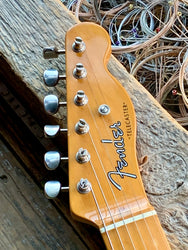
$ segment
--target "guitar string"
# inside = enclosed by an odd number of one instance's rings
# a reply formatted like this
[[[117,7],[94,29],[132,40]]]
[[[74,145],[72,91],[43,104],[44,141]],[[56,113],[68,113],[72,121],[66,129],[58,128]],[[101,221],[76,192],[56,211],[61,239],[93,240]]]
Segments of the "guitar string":
[[[102,165],[103,171],[104,173],[110,188],[113,195],[116,201],[116,204],[120,214],[123,220],[123,222],[125,226],[127,229],[127,231],[132,242],[132,239],[126,224],[124,223],[124,219],[125,219],[120,210],[119,211],[119,207],[117,203],[117,200],[111,186],[111,182],[110,184],[109,180],[106,175],[106,172],[103,165]],[[91,115],[93,119],[98,132],[100,135],[99,131],[100,131],[95,121],[95,117],[94,119],[91,109],[89,108],[89,104],[88,106],[89,110]],[[139,232],[140,238],[142,239],[143,245],[144,243],[143,239],[139,231],[137,224],[135,223],[137,228],[138,234]],[[96,151],[98,154],[98,158],[100,159],[101,165],[102,163],[98,152],[97,151],[97,150]],[[131,210],[129,206],[130,213],[132,216],[133,217],[132,211]],[[125,194],[124,195],[125,200],[127,200]],[[96,102],[96,98],[95,101],[97,104],[98,106],[97,100]],[[93,145],[94,145],[93,139],[92,141]],[[109,155],[108,153],[108,158],[110,158]],[[102,140],[101,134],[100,137]],[[111,165],[113,166],[112,163],[111,161]],[[95,148],[96,149],[96,145]],[[106,127],[106,124],[105,125]],[[128,202],[127,203],[128,205]]]
[[[120,236],[115,223],[114,220],[114,219],[111,213],[110,208],[107,201],[102,188],[99,180],[94,167],[91,160],[90,159],[90,163],[91,165],[96,178],[100,189],[103,197],[107,206],[110,216],[111,217],[116,231],[121,244],[123,249],[124,249],[123,243]],[[108,232],[106,229],[106,225],[105,227],[105,231]]]
[[[103,219],[102,212],[101,214],[100,208],[95,195],[92,187],[91,186],[91,191],[96,204],[99,214],[101,218],[102,223],[103,223],[107,236],[109,242],[112,249],[114,249],[110,238],[109,235],[108,231],[106,229],[106,225],[104,220]]]
[[[106,99],[102,93],[103,93],[100,86],[101,86],[98,82],[96,78],[95,79],[95,83],[97,83],[99,89],[103,99],[104,100]],[[103,165],[102,164],[103,171],[105,174],[105,176],[108,182],[110,189],[111,187],[111,183],[109,183],[109,180],[106,175],[106,172]],[[141,239],[142,239],[143,245],[144,243],[143,239],[140,233],[136,222],[135,223],[136,227]],[[135,200],[138,206],[139,210],[141,210],[140,207],[140,206],[135,196],[135,195],[134,193]],[[103,122],[106,128],[107,133],[109,134],[109,129],[107,129],[107,126],[103,119]],[[92,93],[92,94],[94,98],[95,96],[93,92],[93,88],[90,87],[90,85],[89,83],[90,90]],[[100,130],[96,124],[95,122],[95,125],[99,134],[100,134],[99,132]],[[110,161],[112,166],[113,166],[111,159],[109,155],[109,154],[108,152],[108,157]],[[94,121],[95,121],[95,117],[94,119],[92,112],[89,108],[90,111],[90,113],[92,116]],[[143,218],[149,231],[150,232],[149,228],[148,227],[144,217],[143,215]],[[99,106],[97,101],[95,97],[95,103]],[[125,193],[123,192],[125,199],[126,200],[127,200],[126,197]],[[111,190],[112,191],[114,198],[115,196],[115,195],[112,189]],[[133,218],[133,215],[131,210],[129,207],[129,209],[131,213]],[[124,218],[124,217],[120,211],[120,213],[122,218]],[[116,202],[118,208],[119,208],[117,203],[117,199]],[[110,137],[112,138],[112,136],[110,133]],[[101,134],[100,137],[102,140]],[[92,67],[91,63],[90,66],[91,67]],[[150,234],[152,238],[151,232]],[[93,72],[95,72],[94,70]],[[88,61],[89,63],[89,60]],[[89,107],[89,104],[88,106]],[[100,156],[99,157],[100,159]]]
[[[140,230],[139,230],[136,222],[134,222],[136,226],[136,227],[141,239],[142,239],[143,245],[145,245],[144,241],[141,234],[140,235]],[[146,221],[145,220],[144,215],[143,218],[150,234],[151,236],[152,239],[152,236]],[[136,198],[135,199],[135,200],[140,210],[141,210],[140,207],[140,206]],[[111,187],[111,183],[109,183],[109,181],[106,175],[105,175],[109,185],[109,187]],[[103,164],[102,166],[104,173],[106,173]],[[103,122],[106,128],[108,127],[106,125],[103,119]],[[109,158],[112,166],[113,166],[111,160],[110,156]],[[123,193],[126,200],[127,200],[124,191]],[[113,194],[114,197],[115,195],[112,189],[111,190]],[[90,109],[90,113],[92,116],[92,113]],[[97,130],[100,131],[98,127],[97,126]],[[122,212],[121,214],[122,218],[124,218],[124,216],[122,216]],[[132,215],[133,215],[131,209],[130,210]],[[96,100],[95,98],[95,102],[98,104]],[[91,90],[90,88],[91,92],[93,92],[92,89]],[[102,94],[103,98],[104,99],[105,99],[103,95]],[[100,89],[100,85],[98,84],[99,85],[99,89]],[[100,92],[102,93],[101,89]],[[93,119],[95,120],[94,116]],[[134,196],[135,198],[135,193]],[[95,82],[97,82],[96,80]],[[88,106],[89,108],[89,105]],[[109,157],[109,154],[108,155]],[[118,207],[118,204],[117,205]],[[131,239],[131,236],[130,237]]]
[[[101,160],[100,154],[98,152],[94,142],[90,133],[90,137],[92,141],[92,143],[95,149],[95,151],[97,154],[97,156],[99,160],[104,173],[105,177],[107,181],[113,196],[116,202],[116,205],[118,209],[120,215],[122,219],[124,225],[126,229],[132,244],[134,248],[135,249],[136,249],[134,245],[133,241],[127,226],[125,223],[125,218],[122,213],[120,209],[119,208],[116,196],[111,186],[111,182],[110,184],[109,180],[106,175],[106,170],[105,172],[104,166]],[[97,131],[100,131],[99,128],[98,128],[92,113],[90,109],[89,110],[91,115],[94,121],[95,125],[97,129]],[[127,199],[124,193],[124,198],[125,198],[127,205],[128,203],[130,213],[133,218],[132,210],[131,210],[128,201],[127,203]],[[137,226],[137,224],[136,223],[137,230],[143,242],[143,245],[145,245],[142,237],[139,232],[139,230]],[[114,226],[116,229],[117,230],[116,224],[114,223],[113,216],[112,217],[112,218]],[[108,157],[110,161],[112,166],[113,166],[111,160],[108,153]],[[100,186],[100,183],[97,178],[97,180]],[[100,137],[102,140],[101,134]],[[147,249],[146,246],[145,249]],[[89,104],[88,107],[89,109]],[[108,207],[108,204],[107,205]],[[119,234],[118,235],[119,237]]]
[[[105,169],[104,168],[104,167],[99,154],[97,150],[91,135],[90,136],[90,137],[92,141],[94,148],[95,146],[95,151],[97,152],[98,158],[102,167],[105,177],[108,183],[114,198],[116,202],[117,207],[119,211],[120,216],[121,215],[123,223],[124,223],[125,228],[127,228],[127,232],[131,241],[133,246],[134,246],[134,249],[136,249],[135,247],[129,231],[126,224],[125,223],[125,219],[122,213],[119,208],[116,197],[115,193],[114,193],[108,178],[107,178]],[[89,111],[92,117],[95,124],[95,126],[98,132],[98,134],[100,134],[100,138],[102,139],[103,138],[100,133],[99,132],[100,130],[97,125],[95,119],[91,110],[89,104],[87,104]],[[139,234],[141,239],[142,239],[143,244],[144,246],[144,242],[142,237],[137,226],[137,224],[136,223],[137,230]],[[132,216],[133,218],[133,215],[128,202],[127,203],[129,208],[130,213]],[[112,167],[113,165],[109,156],[109,153],[108,155],[108,159],[109,157]],[[127,199],[124,193],[124,197],[126,201],[128,200]],[[96,98],[95,100],[95,101],[98,106],[97,100],[96,102]],[[90,88],[91,93],[92,92],[92,88]],[[114,224],[114,225],[116,229],[116,224]],[[110,135],[109,135],[110,137],[112,136]],[[108,131],[107,133],[109,134]],[[108,204],[107,205],[108,207]]]

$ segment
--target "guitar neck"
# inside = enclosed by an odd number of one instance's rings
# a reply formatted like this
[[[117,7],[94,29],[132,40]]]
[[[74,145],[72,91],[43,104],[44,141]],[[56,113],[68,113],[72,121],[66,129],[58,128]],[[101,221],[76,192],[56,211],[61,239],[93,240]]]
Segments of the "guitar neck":
[[[137,249],[156,249],[165,250],[170,249],[170,247],[163,230],[160,224],[158,217],[155,212],[155,210],[148,212],[132,217],[128,219],[125,219],[117,223],[103,227],[100,230],[103,239],[108,250],[109,249],[130,249],[128,250]]]

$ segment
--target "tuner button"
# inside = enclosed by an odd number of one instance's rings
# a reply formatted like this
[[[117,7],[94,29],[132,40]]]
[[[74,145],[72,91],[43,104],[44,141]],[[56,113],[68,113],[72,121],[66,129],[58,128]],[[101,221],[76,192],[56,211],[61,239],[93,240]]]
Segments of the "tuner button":
[[[44,107],[46,112],[52,115],[56,113],[58,111],[59,105],[63,105],[64,106],[68,103],[64,102],[59,102],[57,96],[53,95],[47,95],[44,99]]]
[[[45,125],[44,128],[44,133],[45,137],[49,138],[53,138],[59,134],[59,132],[66,132],[69,130],[65,129],[61,129],[59,125]]]
[[[45,59],[56,58],[57,58],[59,54],[65,54],[65,50],[59,50],[54,46],[50,46],[52,47],[45,47],[43,50],[43,56]]]
[[[45,167],[49,170],[54,170],[59,166],[61,158],[60,153],[56,151],[49,151],[45,153],[44,157],[44,161]]]
[[[68,160],[68,157],[61,157],[59,152],[55,151],[49,151],[45,153],[44,158],[44,163],[45,167],[49,170],[54,170],[60,165],[60,161],[63,160]]]
[[[49,181],[45,183],[44,189],[45,195],[46,195],[48,199],[52,199],[57,197],[61,190],[62,191],[68,191],[69,189],[69,187],[62,187],[60,182],[58,181]]]
[[[45,183],[44,189],[45,195],[48,197],[46,198],[52,199],[56,197],[57,197],[60,192],[61,188],[61,183],[58,181],[49,181]]]
[[[59,75],[59,74],[58,70],[54,69],[47,69],[49,70],[45,70],[43,76],[44,83],[49,87],[51,87],[56,86],[59,80],[62,79],[62,80],[66,79],[66,76],[64,75]]]
[[[81,163],[85,163],[89,161],[90,159],[90,155],[88,151],[87,150],[87,149],[80,148],[77,153],[76,155],[76,159],[79,163],[83,164]]]
[[[74,42],[72,46],[73,51],[79,53],[79,52],[83,52],[84,51],[86,47],[84,42],[83,41],[81,37],[76,37]]]
[[[59,103],[57,96],[53,95],[47,95],[44,99],[44,107],[46,112],[50,114],[54,114],[56,113],[58,109]]]
[[[73,76],[77,79],[85,78],[87,76],[87,72],[82,63],[77,63],[75,69],[73,71]]]
[[[74,101],[77,106],[82,106],[86,104],[87,104],[88,100],[88,99],[83,90],[79,90],[76,95],[74,99]]]
[[[80,119],[78,123],[76,124],[75,129],[76,133],[80,134],[84,134],[88,133],[89,129],[89,126],[84,119]]]

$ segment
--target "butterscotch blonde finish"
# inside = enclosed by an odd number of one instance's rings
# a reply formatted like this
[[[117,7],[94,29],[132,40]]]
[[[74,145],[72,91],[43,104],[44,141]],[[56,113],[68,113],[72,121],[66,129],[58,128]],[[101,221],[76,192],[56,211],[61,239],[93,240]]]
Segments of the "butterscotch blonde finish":
[[[111,75],[107,69],[107,63],[111,53],[109,36],[105,30],[99,26],[91,23],[83,23],[75,26],[67,32],[66,39],[66,73],[67,77],[68,141],[69,167],[70,205],[72,214],[76,219],[93,225],[99,228],[106,245],[108,249],[170,249],[164,233],[154,209],[150,204],[146,196],[139,171],[136,155],[135,139],[136,137],[136,121],[134,109],[131,101],[125,90],[115,78]],[[86,179],[91,183],[91,191],[85,195],[77,191],[77,185],[81,178]],[[83,90],[88,98],[88,104],[81,106],[74,104],[74,98],[78,90]],[[75,125],[80,119],[84,119],[89,124],[89,132],[85,134],[78,134],[75,130]],[[76,154],[80,148],[87,149],[90,155],[90,160],[85,163],[79,163],[76,159]],[[82,63],[87,72],[86,78],[76,79],[73,74],[74,69],[77,63]],[[81,37],[87,48],[82,52],[74,52],[72,46],[76,37]],[[105,103],[110,109],[110,113],[106,115],[99,114],[98,108]]]

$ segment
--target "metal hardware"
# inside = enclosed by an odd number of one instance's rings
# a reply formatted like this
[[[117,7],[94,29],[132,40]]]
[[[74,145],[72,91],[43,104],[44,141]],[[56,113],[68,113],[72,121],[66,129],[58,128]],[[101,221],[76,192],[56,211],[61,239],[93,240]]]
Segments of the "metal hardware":
[[[60,161],[63,160],[68,160],[68,157],[61,157],[60,153],[56,151],[49,151],[45,153],[44,158],[44,163],[45,167],[49,170],[54,170],[60,165]]]
[[[44,189],[45,195],[46,195],[48,199],[52,199],[57,197],[61,190],[62,191],[68,191],[69,189],[69,187],[62,187],[60,182],[58,181],[49,181],[45,183]]]
[[[84,119],[80,119],[76,125],[75,128],[76,133],[81,134],[86,134],[89,130],[89,126]]]
[[[98,112],[102,115],[108,115],[110,112],[110,107],[107,105],[105,104],[104,104],[100,105],[100,107],[98,108]]]
[[[74,99],[74,101],[77,106],[82,106],[86,104],[87,104],[88,100],[88,99],[83,90],[79,90],[76,95]]]
[[[73,71],[73,76],[77,79],[85,78],[87,75],[86,69],[84,67],[82,63],[77,63],[75,69]]]
[[[89,161],[90,159],[90,155],[88,151],[87,150],[87,149],[80,148],[77,153],[76,155],[76,159],[79,163],[83,164],[81,163],[85,163]]]
[[[43,56],[45,59],[56,58],[60,55],[58,54],[65,54],[65,50],[63,49],[59,50],[61,49],[57,49],[57,47],[53,46],[49,47],[45,47],[43,50]]]
[[[59,75],[59,74],[58,70],[54,69],[47,69],[49,70],[45,70],[43,76],[44,83],[49,87],[53,87],[56,86],[59,80],[65,80],[66,78],[66,76],[64,75]]]
[[[78,182],[77,187],[78,192],[82,194],[85,194],[90,192],[92,187],[91,188],[91,183],[86,179],[80,178],[82,179]]]
[[[44,99],[44,107],[46,112],[52,115],[56,113],[57,112],[60,105],[65,106],[67,105],[67,102],[59,102],[58,98],[56,97],[58,96],[52,95],[47,95]]]
[[[86,48],[85,44],[82,39],[81,37],[76,37],[74,42],[72,46],[73,51],[79,53],[79,52],[83,52]]]
[[[45,125],[44,128],[44,134],[46,138],[53,138],[59,134],[59,132],[66,132],[69,130],[67,129],[61,129],[59,125]]]

